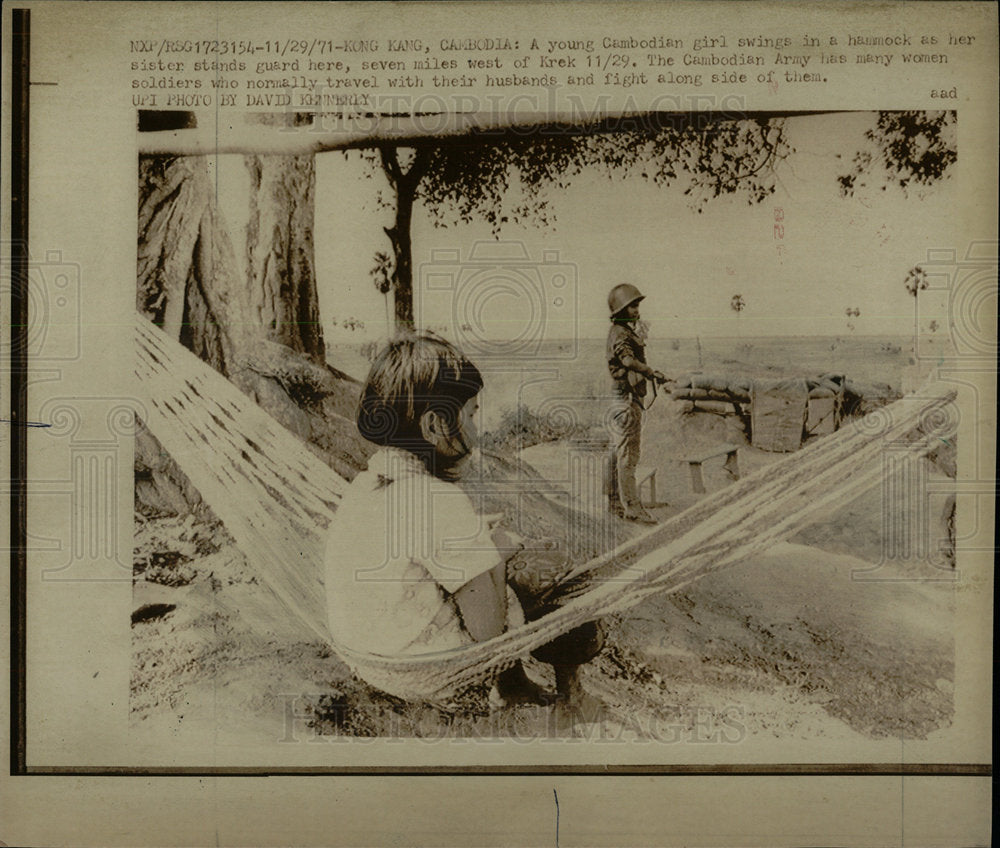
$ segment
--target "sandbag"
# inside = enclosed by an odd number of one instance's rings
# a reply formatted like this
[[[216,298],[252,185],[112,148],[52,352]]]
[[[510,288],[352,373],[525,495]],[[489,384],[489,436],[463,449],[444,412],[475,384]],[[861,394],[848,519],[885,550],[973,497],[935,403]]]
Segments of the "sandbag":
[[[752,389],[751,414],[751,437],[753,446],[765,450],[779,452],[788,452],[797,450],[801,447],[809,403],[809,389],[806,379],[799,378],[788,380],[755,380]]]

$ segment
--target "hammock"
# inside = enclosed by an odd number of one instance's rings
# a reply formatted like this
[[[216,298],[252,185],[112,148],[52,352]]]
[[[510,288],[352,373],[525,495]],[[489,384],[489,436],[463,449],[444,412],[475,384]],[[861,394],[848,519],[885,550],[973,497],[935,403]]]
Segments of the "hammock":
[[[699,501],[695,506],[605,554],[573,569],[567,579],[586,577],[585,585],[554,611],[492,639],[455,650],[398,657],[359,654],[341,645],[332,646],[351,667],[393,680],[393,692],[414,699],[439,700],[506,667],[531,650],[592,619],[626,611],[654,594],[673,592],[710,573],[743,562],[852,500],[882,480],[884,446],[891,444],[894,457],[922,455],[953,435],[955,418],[951,413],[955,390],[932,383],[919,392],[883,408]],[[138,319],[136,373],[146,410],[145,422],[226,527],[257,574],[293,616],[329,645],[323,584],[323,538],[347,482],[317,458],[304,445],[228,381],[148,321]]]

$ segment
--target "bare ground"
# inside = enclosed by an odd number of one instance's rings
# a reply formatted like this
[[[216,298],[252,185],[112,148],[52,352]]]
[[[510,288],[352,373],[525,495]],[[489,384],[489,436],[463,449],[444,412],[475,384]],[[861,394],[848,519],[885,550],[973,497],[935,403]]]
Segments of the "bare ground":
[[[710,733],[737,740],[749,735],[781,739],[920,739],[950,724],[953,711],[952,589],[949,583],[898,579],[948,576],[946,563],[881,564],[883,531],[881,495],[877,490],[753,561],[707,577],[677,593],[658,597],[609,622],[608,648],[584,670],[584,686],[596,702],[574,713],[538,706],[490,712],[485,685],[470,691],[453,714],[380,694],[356,679],[328,647],[277,615],[274,603],[220,527],[191,519],[153,518],[137,523],[133,626],[132,716],[136,726],[184,733],[223,725],[239,738],[265,743],[287,734],[290,708],[314,733],[356,736],[464,736],[587,735],[600,719],[601,732],[640,737]],[[677,405],[665,404],[646,425],[643,464],[657,468],[661,517],[693,503],[686,467],[675,459],[694,448],[743,439],[735,419],[709,415],[686,416]],[[559,442],[533,447],[523,454],[548,479],[562,480],[568,444]],[[745,472],[774,459],[741,440],[740,464]],[[721,466],[705,465],[708,489],[728,483]],[[529,674],[551,685],[548,667],[529,661]],[[929,473],[946,480],[938,463]]]

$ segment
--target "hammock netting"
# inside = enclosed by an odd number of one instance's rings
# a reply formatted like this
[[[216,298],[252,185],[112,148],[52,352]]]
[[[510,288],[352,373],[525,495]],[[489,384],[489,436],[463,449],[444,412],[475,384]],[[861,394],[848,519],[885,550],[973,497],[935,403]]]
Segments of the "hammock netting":
[[[883,453],[891,448],[893,458],[922,456],[955,434],[954,389],[936,383],[872,413],[704,498],[692,507],[597,558],[574,567],[566,578],[578,586],[558,609],[490,640],[451,651],[391,657],[357,653],[331,642],[327,628],[323,575],[324,534],[348,483],[236,387],[152,323],[138,319],[136,374],[146,408],[146,424],[226,527],[255,573],[292,615],[335,650],[352,668],[393,680],[393,692],[414,699],[441,700],[503,668],[557,636],[595,618],[626,611],[655,594],[674,592],[709,573],[744,562],[839,508],[883,480]]]

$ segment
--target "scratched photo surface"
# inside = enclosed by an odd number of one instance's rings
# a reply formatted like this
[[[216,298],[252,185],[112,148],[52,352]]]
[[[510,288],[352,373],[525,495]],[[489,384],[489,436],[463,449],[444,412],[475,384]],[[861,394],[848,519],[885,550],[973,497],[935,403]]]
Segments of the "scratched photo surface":
[[[178,140],[204,132],[191,112],[141,111],[139,126],[136,308],[140,314],[138,380],[146,414],[136,434],[130,717],[133,732],[254,744],[364,738],[580,739],[712,744],[712,760],[725,763],[746,739],[842,744],[851,753],[888,739],[918,742],[950,727],[953,718],[956,446],[953,398],[924,385],[935,363],[953,352],[947,296],[953,267],[933,250],[963,242],[955,217],[958,116],[940,112],[650,113],[634,118],[330,146],[306,152],[191,155],[143,151],[143,134],[176,129]],[[409,528],[392,525],[378,539],[361,524],[341,526],[386,449],[359,432],[357,412],[365,381],[389,338],[413,328],[460,350],[481,375],[475,444],[444,498],[431,474],[403,493],[411,523],[443,528],[447,563],[506,561],[505,634],[475,640],[458,607],[454,643],[413,640],[398,654],[380,651],[409,626],[406,589],[381,608],[364,597],[339,620],[331,582],[381,572],[392,583]],[[623,399],[609,369],[608,330],[623,327],[645,346],[645,395]],[[313,116],[263,112],[246,118],[250,138],[310,128]],[[628,326],[610,322],[609,291],[623,283],[637,287],[639,314]],[[439,614],[455,616],[460,579],[434,584],[432,563],[422,574]],[[504,696],[502,683],[513,675],[532,695],[571,694],[551,704]]]

